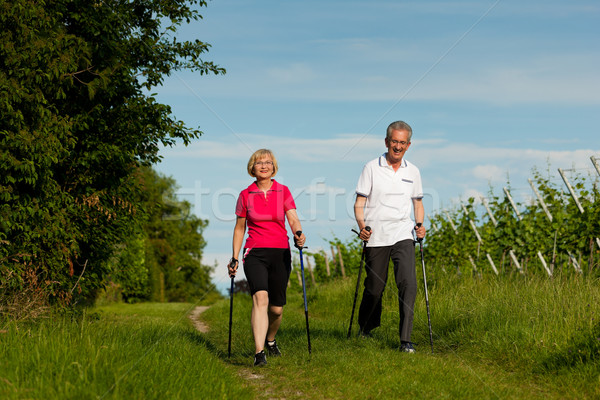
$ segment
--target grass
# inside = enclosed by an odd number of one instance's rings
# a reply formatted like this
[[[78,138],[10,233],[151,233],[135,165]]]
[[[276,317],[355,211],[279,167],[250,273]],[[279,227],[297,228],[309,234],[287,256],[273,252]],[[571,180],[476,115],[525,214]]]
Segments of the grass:
[[[31,326],[8,324],[0,335],[0,399],[185,399],[202,398],[208,395],[212,398],[252,398],[252,392],[243,386],[233,369],[218,360],[210,350],[210,346],[192,326],[186,317],[191,308],[190,304],[145,304],[129,305],[119,304],[100,308],[76,321],[66,318],[48,320]]]
[[[0,398],[75,399],[190,399],[194,398],[377,399],[415,398],[422,399],[600,399],[600,287],[594,279],[578,277],[557,277],[552,280],[535,277],[464,277],[432,274],[429,289],[435,353],[431,355],[426,310],[421,288],[416,305],[413,339],[418,345],[416,354],[399,353],[397,301],[390,281],[384,296],[383,324],[370,339],[358,338],[355,319],[353,338],[346,338],[356,280],[350,278],[309,288],[308,292],[312,354],[308,355],[302,291],[293,286],[289,291],[283,323],[277,338],[283,353],[282,357],[268,359],[268,367],[252,368],[253,344],[250,323],[251,298],[246,294],[234,295],[232,358],[227,358],[229,299],[217,302],[201,316],[211,329],[205,334],[194,331],[187,317],[192,308],[191,304],[148,304],[103,306],[75,321],[60,319],[29,326],[8,324],[0,332]]]
[[[261,378],[250,380],[255,387],[273,397],[290,399],[311,398],[390,398],[406,397],[442,399],[476,398],[481,399],[594,399],[600,397],[600,289],[597,281],[576,278],[540,279],[487,277],[477,279],[445,276],[431,279],[430,298],[435,353],[431,355],[424,297],[417,298],[413,339],[417,344],[417,354],[409,355],[399,352],[397,301],[392,286],[388,285],[384,297],[383,325],[374,332],[374,339],[356,338],[356,319],[353,338],[346,339],[355,283],[350,279],[310,289],[308,293],[312,349],[312,355],[307,352],[302,291],[290,292],[278,341],[285,355],[280,358],[268,358],[269,366],[258,370],[251,368],[253,348],[249,319],[250,296],[236,295],[234,302],[233,356],[230,363]],[[205,318],[213,329],[206,337],[221,354],[227,347],[227,318],[228,302],[215,305],[207,312]]]

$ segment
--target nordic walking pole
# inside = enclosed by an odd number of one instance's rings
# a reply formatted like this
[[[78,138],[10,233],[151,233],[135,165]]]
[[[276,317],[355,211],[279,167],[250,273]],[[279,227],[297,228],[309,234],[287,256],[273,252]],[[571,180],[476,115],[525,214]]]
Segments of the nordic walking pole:
[[[362,270],[363,263],[365,255],[365,248],[368,241],[363,241],[363,246],[362,250],[358,276],[354,297],[351,316],[348,331],[347,338],[350,338],[353,320],[358,293],[360,282]],[[370,232],[371,228],[368,226],[366,226],[365,229]],[[360,235],[360,233],[358,233],[353,229],[352,231]]]
[[[231,278],[230,296],[230,300],[229,321],[229,329],[228,350],[228,358],[230,358],[231,354],[231,350],[232,328],[232,317],[233,303],[234,281],[234,277]]]
[[[424,259],[423,244],[423,238],[416,238],[420,246],[420,253],[421,257],[423,274],[425,293],[426,304],[429,330],[430,341],[432,354],[433,354],[433,341],[431,321],[430,312],[427,283],[426,276],[426,272]],[[419,227],[423,224],[417,222],[416,226]]]
[[[231,282],[230,289],[230,298],[229,321],[228,354],[228,358],[230,358],[231,354],[232,328],[232,318],[233,304],[234,284],[235,272],[231,273],[230,271]],[[228,269],[233,264],[233,268],[237,267],[238,261],[232,257],[228,265]]]
[[[295,247],[299,250],[300,263],[301,267],[302,285],[303,290],[304,308],[305,312],[306,326],[308,345],[308,351],[311,355],[311,345],[310,338],[309,321],[308,314],[307,299],[306,292],[305,277],[303,264],[303,260],[302,247],[295,243]],[[302,231],[297,231],[295,236],[300,236],[302,233]]]

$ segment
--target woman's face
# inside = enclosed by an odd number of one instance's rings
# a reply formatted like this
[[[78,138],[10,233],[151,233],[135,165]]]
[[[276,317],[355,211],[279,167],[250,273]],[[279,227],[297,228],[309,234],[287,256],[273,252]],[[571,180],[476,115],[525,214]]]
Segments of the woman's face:
[[[270,156],[263,156],[256,161],[254,165],[254,174],[257,179],[265,179],[270,178],[273,174],[274,169],[272,160]]]

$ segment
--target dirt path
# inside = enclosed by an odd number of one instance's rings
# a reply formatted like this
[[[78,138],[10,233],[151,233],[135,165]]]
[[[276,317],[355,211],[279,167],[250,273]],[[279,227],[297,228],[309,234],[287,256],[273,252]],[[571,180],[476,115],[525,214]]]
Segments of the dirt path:
[[[198,331],[203,333],[207,333],[209,329],[208,325],[202,321],[200,317],[202,313],[208,309],[208,306],[196,306],[192,311],[189,316],[190,320],[192,321],[193,325]],[[242,368],[238,371],[238,375],[252,383],[252,381],[258,381],[262,380],[263,376],[256,373],[250,368]]]
[[[200,318],[201,313],[208,309],[208,306],[198,306],[194,308],[194,310],[190,313],[189,317],[193,324],[195,328],[199,331],[203,333],[207,333],[209,329],[208,327]]]

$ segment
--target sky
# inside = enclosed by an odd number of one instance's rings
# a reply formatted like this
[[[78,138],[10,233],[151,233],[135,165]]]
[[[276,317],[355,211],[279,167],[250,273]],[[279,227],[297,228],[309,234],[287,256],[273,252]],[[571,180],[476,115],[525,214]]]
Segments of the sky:
[[[178,30],[177,39],[200,40],[212,46],[204,58],[228,70],[225,75],[214,76],[184,71],[172,74],[155,92],[158,102],[170,105],[176,118],[205,133],[189,145],[161,149],[162,162],[154,169],[177,180],[179,197],[192,203],[195,215],[208,220],[203,264],[218,265],[212,280],[223,291],[230,283],[225,271],[231,252],[237,194],[253,181],[245,170],[250,155],[261,147],[273,150],[281,167],[275,179],[291,188],[310,251],[329,250],[328,239],[349,240],[356,225],[353,214],[354,190],[364,164],[385,152],[385,131],[390,122],[403,119],[413,127],[412,144],[404,157],[420,168],[423,182],[425,211],[429,217],[445,210],[457,210],[468,197],[500,196],[507,185],[515,201],[524,202],[534,195],[528,182],[534,167],[566,190],[556,168],[566,169],[568,175],[598,176],[589,157],[600,157],[600,4],[596,1],[528,1],[504,0],[482,1],[254,1],[214,0],[199,11],[204,18]]]

